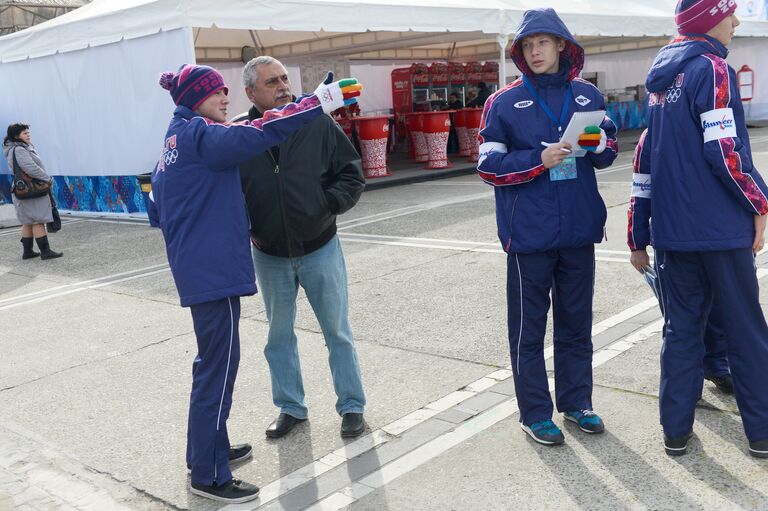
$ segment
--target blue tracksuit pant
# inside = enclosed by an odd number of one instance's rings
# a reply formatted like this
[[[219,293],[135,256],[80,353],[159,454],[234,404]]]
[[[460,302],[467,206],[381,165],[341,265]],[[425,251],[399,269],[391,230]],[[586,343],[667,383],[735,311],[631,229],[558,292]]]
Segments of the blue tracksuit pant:
[[[193,364],[193,378],[188,423],[187,464],[192,466],[192,482],[207,485],[222,484],[232,479],[228,461],[229,442],[226,425],[232,402],[232,394],[240,357],[240,349],[238,325],[240,316],[240,297],[232,297],[190,306],[197,342],[198,352]]]
[[[722,326],[727,319],[723,314],[723,308],[717,306],[717,302],[713,302],[710,314],[709,314],[704,332],[704,344],[705,352],[703,362],[703,371],[705,377],[722,377],[730,374],[727,358],[727,340],[725,336],[725,331]],[[660,308],[663,316],[663,305],[660,301]],[[656,272],[658,273],[658,264],[655,263]]]
[[[715,296],[724,320],[721,324],[727,341],[727,355],[733,379],[736,400],[741,414],[746,435],[750,442],[768,438],[768,375],[764,372],[768,364],[768,329],[759,301],[758,285],[751,248],[722,251],[692,252],[655,251],[665,313],[664,340],[661,357],[660,414],[665,435],[673,438],[684,436],[692,430],[696,403],[701,393],[703,383],[704,329]]]
[[[717,306],[717,302],[714,302],[707,323],[704,334],[704,340],[705,350],[703,371],[705,377],[722,377],[730,373],[727,357],[727,341],[723,325],[728,319],[723,316],[723,308]]]
[[[507,283],[508,329],[512,367],[521,422],[526,425],[552,418],[553,408],[548,386],[543,350],[551,291],[553,308],[554,332],[555,392],[557,409],[561,412],[592,408],[592,344],[591,337],[594,276],[594,246],[553,250],[532,254],[508,253]]]

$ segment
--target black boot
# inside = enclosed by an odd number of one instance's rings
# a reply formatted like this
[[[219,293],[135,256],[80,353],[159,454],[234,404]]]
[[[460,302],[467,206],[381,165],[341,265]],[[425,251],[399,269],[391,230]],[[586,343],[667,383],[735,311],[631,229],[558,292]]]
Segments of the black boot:
[[[50,249],[48,240],[47,235],[39,238],[34,238],[41,252],[41,259],[45,260],[60,257],[64,254],[60,252],[55,252]]]
[[[32,237],[22,237],[20,241],[23,245],[23,252],[22,259],[28,259],[40,256],[40,253],[33,251],[33,245],[34,241]]]

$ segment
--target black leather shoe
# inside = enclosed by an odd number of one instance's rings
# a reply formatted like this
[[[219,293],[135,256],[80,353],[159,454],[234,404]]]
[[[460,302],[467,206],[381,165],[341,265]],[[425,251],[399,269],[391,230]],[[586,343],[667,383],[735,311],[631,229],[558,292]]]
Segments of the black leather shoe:
[[[759,441],[749,442],[749,454],[754,457],[759,458],[768,458],[768,439],[764,439]]]
[[[664,446],[666,454],[670,456],[681,456],[687,454],[687,444],[693,434],[692,432],[682,437],[670,438],[664,435]]]
[[[230,446],[228,453],[228,460],[229,464],[231,464],[239,462],[249,458],[252,456],[252,445],[245,443],[243,444],[238,444]],[[191,471],[191,467],[188,463],[187,467],[188,471]]]
[[[733,394],[734,392],[732,376],[729,374],[722,376],[705,376],[705,379],[712,382],[721,392],[729,394]]]
[[[288,433],[298,424],[307,420],[308,419],[298,419],[286,413],[280,413],[277,419],[269,425],[265,432],[267,437],[272,438],[280,438]]]
[[[239,462],[247,459],[252,456],[252,445],[245,443],[241,444],[231,445],[228,454],[228,460],[230,464]]]
[[[341,435],[344,438],[350,438],[359,436],[365,429],[366,425],[362,413],[347,413],[342,416]]]
[[[190,483],[190,489],[191,493],[214,500],[227,503],[241,503],[253,500],[258,497],[259,489],[258,487],[249,483],[235,479],[229,481],[221,485],[217,485],[207,486],[194,483]]]

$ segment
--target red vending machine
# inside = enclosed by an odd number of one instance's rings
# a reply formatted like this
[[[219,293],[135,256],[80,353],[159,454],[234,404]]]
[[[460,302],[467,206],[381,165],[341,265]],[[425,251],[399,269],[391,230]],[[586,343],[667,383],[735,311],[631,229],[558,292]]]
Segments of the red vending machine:
[[[456,93],[459,101],[462,107],[466,104],[466,97],[465,99],[466,91],[466,79],[465,64],[458,62],[452,62],[448,64],[448,70],[450,82],[449,96],[452,93]]]
[[[491,92],[494,92],[498,90],[499,78],[499,64],[494,61],[487,61],[483,64],[482,73],[482,79],[486,84]]]
[[[393,141],[396,149],[404,146],[407,139],[406,114],[412,112],[413,105],[412,92],[412,73],[411,68],[398,68],[391,71],[393,111],[395,118]]]
[[[465,66],[466,87],[465,94],[465,104],[475,98],[477,94],[477,86],[483,79],[483,65],[478,62],[467,62]]]
[[[412,89],[412,112],[426,111],[430,111],[429,98],[430,94],[429,69],[426,64],[414,64],[410,65]]]
[[[448,64],[444,63],[436,62],[429,65],[430,92],[429,97],[430,107],[429,111],[443,110],[447,108],[448,100],[448,89],[450,82]]]

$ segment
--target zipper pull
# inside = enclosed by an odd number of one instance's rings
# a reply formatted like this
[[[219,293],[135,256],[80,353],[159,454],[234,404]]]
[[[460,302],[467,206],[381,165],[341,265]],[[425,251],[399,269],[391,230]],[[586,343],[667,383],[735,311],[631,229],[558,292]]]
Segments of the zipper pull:
[[[278,174],[280,169],[279,170],[279,165],[276,165],[274,171],[275,174]]]

